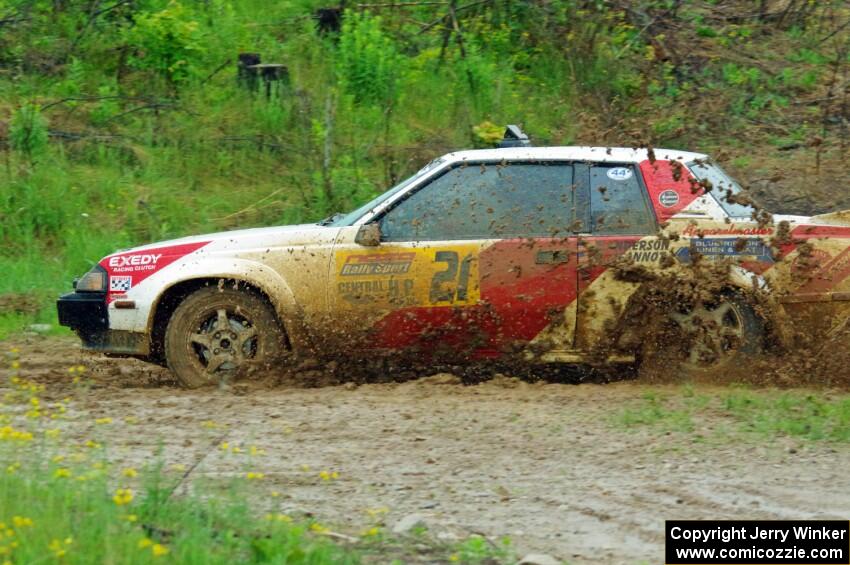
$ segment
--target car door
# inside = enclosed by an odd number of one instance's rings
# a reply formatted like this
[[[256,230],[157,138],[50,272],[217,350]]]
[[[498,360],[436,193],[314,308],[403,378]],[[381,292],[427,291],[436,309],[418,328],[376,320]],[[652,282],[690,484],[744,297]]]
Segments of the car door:
[[[565,306],[574,301],[577,293],[576,240],[572,233],[574,187],[570,162],[508,162],[459,163],[407,193],[391,207],[368,221],[380,225],[381,242],[372,248],[354,242],[356,230],[342,230],[336,249],[332,277],[335,282],[330,303],[333,317],[345,325],[347,332],[367,348],[425,353],[440,357],[463,358],[497,357],[529,345],[554,319],[572,332],[575,323],[564,315]]]
[[[657,266],[669,251],[670,240],[657,237],[657,223],[635,164],[591,163],[584,166],[581,174],[587,175],[588,182],[583,185],[589,192],[578,199],[590,207],[590,220],[579,240],[578,279],[579,291],[576,342],[577,349],[588,351],[604,342],[607,333],[611,331],[627,301],[638,285],[619,276],[611,267],[616,260],[625,256],[634,265],[650,268]]]

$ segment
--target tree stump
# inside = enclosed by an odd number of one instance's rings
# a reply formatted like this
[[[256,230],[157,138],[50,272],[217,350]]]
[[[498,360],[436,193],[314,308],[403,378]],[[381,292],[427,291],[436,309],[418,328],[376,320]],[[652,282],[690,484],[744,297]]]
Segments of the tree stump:
[[[238,57],[238,71],[237,78],[240,85],[252,92],[258,92],[261,84],[266,98],[271,98],[273,93],[280,94],[281,88],[289,85],[289,74],[286,65],[274,63],[262,63],[260,55],[255,53],[241,53]]]
[[[337,34],[341,29],[343,13],[343,7],[320,8],[315,11],[314,16],[317,22],[317,30],[320,35]]]

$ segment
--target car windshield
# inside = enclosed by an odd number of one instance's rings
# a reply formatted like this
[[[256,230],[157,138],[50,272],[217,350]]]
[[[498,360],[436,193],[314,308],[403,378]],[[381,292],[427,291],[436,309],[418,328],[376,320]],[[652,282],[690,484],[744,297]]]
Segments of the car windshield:
[[[710,193],[730,217],[753,217],[755,210],[750,204],[751,200],[738,183],[733,179],[718,165],[710,160],[697,160],[687,164],[688,168],[699,181],[707,181],[710,185]]]
[[[439,158],[432,161],[413,175],[355,210],[347,214],[335,216],[323,223],[328,226],[341,227],[353,225],[357,220],[389,199],[396,194],[407,188],[444,163],[444,159]]]

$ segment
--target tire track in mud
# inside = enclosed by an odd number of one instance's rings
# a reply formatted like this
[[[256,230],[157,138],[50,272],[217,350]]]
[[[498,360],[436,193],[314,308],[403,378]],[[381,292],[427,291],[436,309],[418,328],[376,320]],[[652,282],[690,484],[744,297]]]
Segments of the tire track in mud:
[[[400,384],[341,385],[327,387],[185,391],[169,385],[165,373],[138,363],[80,355],[74,341],[50,339],[21,345],[24,375],[48,386],[44,396],[64,397],[74,390],[66,366],[84,361],[91,369],[90,389],[78,388],[65,434],[80,443],[97,432],[117,465],[142,467],[161,445],[164,466],[184,465],[175,478],[200,459],[187,481],[218,480],[241,475],[248,469],[266,474],[256,502],[262,510],[295,514],[307,512],[341,532],[355,534],[374,523],[366,510],[385,507],[388,527],[410,513],[422,514],[435,535],[461,537],[478,531],[492,538],[509,535],[520,551],[545,552],[576,564],[658,562],[663,548],[663,520],[677,518],[845,518],[850,504],[850,477],[841,471],[850,465],[850,446],[731,436],[726,443],[696,441],[692,434],[658,432],[648,428],[623,429],[612,420],[648,392],[676,394],[677,388],[648,387],[638,382],[598,385],[529,384],[505,378],[472,386],[439,383],[450,379],[428,379]],[[209,447],[223,436],[231,447],[259,446],[266,454],[253,459]],[[699,432],[724,424],[709,411],[697,421]],[[339,480],[324,481],[317,475],[324,470],[339,472]],[[725,389],[703,387],[699,393],[719,396]],[[94,418],[113,417],[110,426],[94,426]]]

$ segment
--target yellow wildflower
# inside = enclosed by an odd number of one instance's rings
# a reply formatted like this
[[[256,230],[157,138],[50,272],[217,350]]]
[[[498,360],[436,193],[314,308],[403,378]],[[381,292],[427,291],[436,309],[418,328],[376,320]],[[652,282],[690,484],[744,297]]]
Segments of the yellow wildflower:
[[[137,515],[133,514],[128,514],[124,516],[124,519],[129,522],[132,523],[136,522],[138,518]]]
[[[132,468],[125,468],[122,473],[124,477],[132,478],[136,477],[138,473],[137,473],[136,469]]]
[[[325,471],[321,471],[319,474],[322,480],[325,481],[329,481],[337,479],[339,476],[338,472],[334,471],[333,472]]]
[[[16,528],[20,529],[26,527],[33,527],[34,523],[31,518],[18,516],[14,516],[12,519],[12,523]]]
[[[228,442],[224,441],[226,442],[222,442],[219,447],[221,451],[226,451],[229,449],[229,445]]]
[[[13,441],[20,441],[24,442],[33,440],[33,434],[30,432],[19,430],[7,425],[7,426],[0,427],[0,441],[4,440]]]
[[[249,480],[260,480],[264,478],[266,474],[259,472],[247,472],[245,477]]]
[[[330,530],[326,527],[318,523],[314,523],[310,525],[310,530],[316,533],[323,534],[329,532]]]
[[[386,507],[378,507],[380,508],[367,509],[365,510],[368,515],[372,518],[378,518],[389,512],[389,509]]]
[[[375,536],[379,535],[380,531],[380,528],[376,527],[372,527],[365,531],[364,530],[363,536]]]
[[[269,521],[275,521],[279,522],[290,523],[293,521],[292,518],[287,515],[278,513],[279,514],[270,514],[265,515],[265,519]]]
[[[112,419],[111,417],[101,417],[103,418],[99,418],[95,419],[95,423],[99,425],[111,424],[113,420]]]
[[[144,549],[153,545],[153,541],[148,538],[143,538],[139,540],[138,545],[139,549]]]
[[[95,441],[91,440],[87,440],[85,444],[85,446],[89,448],[94,449],[101,447],[101,444]]]
[[[69,537],[64,540],[64,542],[57,539],[53,539],[48,546],[48,549],[53,552],[54,557],[60,558],[66,555],[67,551],[67,547],[73,543],[73,539]]]
[[[158,557],[166,555],[170,552],[169,548],[163,545],[159,544],[155,544],[151,547],[151,551],[154,557]]]
[[[133,499],[133,491],[130,489],[117,489],[113,498],[116,505],[120,506],[129,504]]]
[[[59,478],[66,478],[71,477],[71,473],[70,469],[66,468],[58,468],[54,473],[54,477]]]

